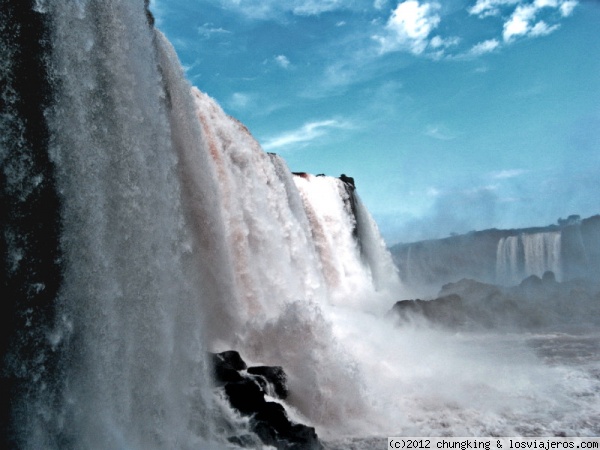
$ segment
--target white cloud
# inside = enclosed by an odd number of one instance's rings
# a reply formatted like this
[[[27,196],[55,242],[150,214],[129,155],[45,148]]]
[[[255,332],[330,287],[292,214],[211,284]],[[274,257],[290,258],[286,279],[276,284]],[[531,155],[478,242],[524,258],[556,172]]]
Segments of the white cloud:
[[[543,21],[539,21],[531,28],[530,32],[530,36],[541,36],[549,34],[558,29],[560,25],[556,24],[552,26],[550,26]]]
[[[385,27],[387,32],[385,36],[373,36],[381,45],[381,53],[399,50],[407,50],[415,54],[420,54],[424,52],[428,44],[428,38],[431,33],[438,25],[440,21],[440,17],[436,12],[441,6],[437,3],[425,3],[421,4],[416,0],[408,0],[399,4],[392,13]]]
[[[469,55],[474,56],[479,56],[483,54],[491,52],[497,48],[498,48],[500,44],[498,40],[494,39],[490,39],[485,41],[484,41],[477,44],[472,47],[469,52]]]
[[[211,23],[206,23],[197,28],[198,33],[203,36],[203,37],[208,39],[209,38],[216,34],[230,34],[231,32],[227,30],[220,27],[216,27]]]
[[[526,35],[530,30],[530,21],[534,19],[537,11],[536,7],[532,5],[519,5],[515,10],[509,19],[505,22],[503,30],[503,38],[505,42],[509,41],[517,36]]]
[[[503,170],[491,173],[491,178],[499,180],[500,179],[508,179],[517,177],[522,175],[528,172],[528,171],[521,169],[511,169],[507,170]]]
[[[288,58],[284,55],[279,55],[275,57],[275,60],[278,65],[283,68],[286,69],[290,66],[290,62]]]
[[[550,7],[554,8],[558,7],[558,0],[534,0],[534,6],[538,9],[540,9],[544,7]]]
[[[490,16],[499,15],[501,7],[513,5],[518,3],[522,0],[477,0],[474,6],[468,9],[469,14],[474,15],[481,17],[486,17]]]
[[[455,37],[443,38],[438,35],[433,37],[430,41],[431,47],[436,49],[441,48],[447,48],[455,46],[459,44],[461,40],[459,37]]]
[[[388,0],[374,0],[373,6],[374,8],[379,10],[383,8],[388,2]]]
[[[228,102],[228,106],[233,109],[236,110],[246,109],[252,102],[252,95],[240,92],[235,92],[231,97]]]
[[[347,129],[351,128],[349,123],[333,119],[306,123],[298,129],[287,131],[266,140],[262,146],[264,150],[268,150],[278,149],[298,144],[306,144],[327,134],[332,130],[339,129]]]
[[[547,35],[558,29],[560,25],[554,24],[550,25],[542,20],[535,22],[537,15],[544,9],[558,9],[563,17],[570,15],[577,2],[573,0],[535,0],[531,3],[518,5],[508,20],[504,23],[503,32],[503,38],[505,42],[509,42],[518,37],[525,36],[534,37]]]
[[[563,17],[567,17],[570,16],[574,8],[577,6],[578,2],[574,0],[568,0],[563,2],[560,6],[560,10]]]
[[[340,0],[306,0],[308,1],[296,2],[296,6],[292,8],[293,13],[297,15],[317,15],[321,13],[338,9],[342,6],[343,2]]]

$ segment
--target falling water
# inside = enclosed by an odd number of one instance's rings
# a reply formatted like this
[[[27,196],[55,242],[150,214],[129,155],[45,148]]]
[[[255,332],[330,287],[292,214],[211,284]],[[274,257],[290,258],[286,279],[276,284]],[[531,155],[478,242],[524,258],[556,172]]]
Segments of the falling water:
[[[522,256],[523,250],[520,245],[521,243],[519,236],[510,236],[503,238],[498,242],[496,264],[496,278],[498,282],[510,285],[518,284],[522,278],[523,269],[519,265],[523,258]]]
[[[545,366],[520,336],[460,335],[424,327],[399,328],[381,316],[403,295],[396,271],[375,224],[347,177],[335,178],[290,173],[280,156],[265,153],[243,125],[225,114],[213,99],[188,85],[170,43],[149,26],[142,2],[84,0],[60,3],[36,1],[33,15],[47,31],[40,32],[38,64],[50,94],[31,97],[15,78],[18,50],[9,39],[15,33],[2,19],[2,100],[9,106],[2,118],[2,200],[14,216],[3,220],[3,258],[12,300],[3,310],[17,323],[3,332],[2,382],[18,389],[3,398],[11,398],[7,441],[19,448],[182,448],[223,448],[229,430],[244,433],[244,420],[228,409],[210,381],[204,356],[207,350],[238,349],[248,362],[284,366],[289,381],[288,415],[312,426],[336,449],[365,438],[399,434],[483,434],[597,433],[597,366],[585,351],[582,357],[589,371],[558,362],[558,368]],[[498,245],[498,266],[503,278],[522,271],[560,270],[560,234],[507,238]],[[22,113],[25,98],[39,100],[34,112]],[[566,346],[563,336],[540,337],[543,345],[553,339]],[[34,116],[40,133],[28,133]]]
[[[541,277],[546,271],[552,271],[557,279],[561,279],[562,272],[561,267],[561,231],[555,232],[546,232],[504,237],[498,242],[496,264],[496,278],[498,283],[508,285],[517,284],[526,277],[533,275]]]
[[[61,226],[62,271],[64,280],[58,293],[56,323],[47,336],[51,351],[61,355],[59,384],[49,393],[50,374],[42,372],[34,381],[38,385],[23,402],[19,442],[27,448],[196,448],[211,435],[210,414],[204,358],[205,346],[203,307],[198,292],[211,294],[227,290],[210,275],[213,262],[224,261],[219,253],[220,211],[215,203],[206,205],[194,197],[195,189],[179,182],[189,168],[183,166],[182,147],[196,148],[199,157],[203,143],[192,107],[179,105],[178,91],[190,89],[185,81],[162,77],[153,40],[157,39],[147,24],[142,2],[90,2],[36,3],[37,9],[47,17],[52,45],[48,59],[53,90],[53,102],[46,112],[50,136],[48,152],[56,170],[56,186],[62,203]],[[203,195],[215,189],[215,178],[208,165],[194,182],[202,185]],[[190,203],[202,203],[203,230],[191,230]],[[217,242],[210,250],[210,263],[202,243]],[[172,122],[177,122],[180,128],[172,130]],[[186,136],[181,129],[194,130]]]

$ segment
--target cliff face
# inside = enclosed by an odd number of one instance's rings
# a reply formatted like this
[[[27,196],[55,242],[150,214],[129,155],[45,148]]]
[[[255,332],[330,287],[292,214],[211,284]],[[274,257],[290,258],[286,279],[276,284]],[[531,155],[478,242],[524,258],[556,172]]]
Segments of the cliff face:
[[[565,280],[577,278],[596,279],[600,262],[600,214],[586,219],[562,221],[557,225],[542,227],[504,230],[492,229],[440,239],[397,245],[391,248],[394,261],[398,268],[404,285],[418,292],[432,293],[445,283],[455,282],[463,278],[471,278],[482,282],[509,285],[517,284],[526,277],[532,275],[542,276],[545,271],[553,271],[558,279]]]

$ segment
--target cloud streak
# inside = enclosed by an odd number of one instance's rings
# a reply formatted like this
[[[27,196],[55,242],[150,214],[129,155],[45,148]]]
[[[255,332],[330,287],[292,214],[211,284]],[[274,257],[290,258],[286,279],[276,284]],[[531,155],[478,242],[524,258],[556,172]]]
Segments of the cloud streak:
[[[268,139],[262,145],[263,149],[269,151],[279,149],[283,149],[300,145],[305,145],[326,135],[334,130],[345,129],[352,128],[348,122],[341,121],[334,119],[328,119],[330,120],[316,121],[306,123],[297,129],[284,132]]]
[[[264,20],[280,19],[287,14],[292,14],[298,16],[316,16],[330,11],[358,9],[367,4],[366,0],[219,0],[224,8],[238,12],[250,18]]]
[[[521,169],[510,169],[506,170],[503,170],[491,173],[491,178],[496,180],[507,179],[518,177],[528,172],[527,170]]]

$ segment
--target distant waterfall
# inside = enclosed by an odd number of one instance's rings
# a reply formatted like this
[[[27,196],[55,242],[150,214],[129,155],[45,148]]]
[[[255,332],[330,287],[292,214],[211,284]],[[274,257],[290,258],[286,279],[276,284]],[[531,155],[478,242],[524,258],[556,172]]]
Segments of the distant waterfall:
[[[557,277],[557,279],[561,279],[561,232],[552,232],[550,233],[540,233],[523,236],[523,242],[525,258],[525,271],[526,275],[533,274],[541,277],[545,271],[552,271]]]
[[[517,284],[521,281],[523,270],[522,266],[523,252],[520,236],[508,236],[510,237],[501,238],[498,243],[497,252],[496,266],[497,282],[505,284]]]
[[[562,275],[561,264],[561,231],[535,233],[504,237],[498,242],[496,264],[496,274],[498,283],[510,285],[517,284],[524,278],[531,275],[541,276],[547,271],[552,271],[560,281]]]

